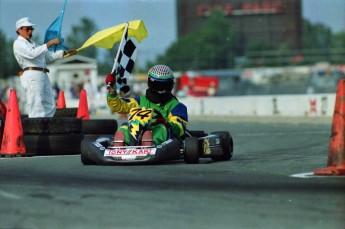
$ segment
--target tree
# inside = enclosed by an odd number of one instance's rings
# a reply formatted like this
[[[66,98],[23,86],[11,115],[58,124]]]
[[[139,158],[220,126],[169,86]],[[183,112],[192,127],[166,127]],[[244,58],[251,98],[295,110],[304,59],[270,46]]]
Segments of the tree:
[[[104,75],[111,71],[113,66],[116,53],[117,48],[115,47],[111,49],[105,49],[104,52],[103,60],[98,62],[98,68],[99,74]]]
[[[303,39],[302,37],[303,45],[303,49],[323,49],[330,48],[332,44],[332,33],[330,28],[322,24],[316,23],[318,24],[313,24],[309,21],[304,19],[303,24]]]
[[[20,68],[14,56],[13,51],[13,44],[14,40],[7,40],[1,30],[0,31],[0,45],[1,49],[0,56],[0,78],[6,78],[11,75],[17,75],[20,70]]]
[[[72,30],[70,35],[66,38],[69,48],[78,48],[82,46],[82,45],[86,40],[97,32],[97,28],[93,21],[89,18],[83,17],[82,19],[81,17],[80,25],[76,25],[72,26]],[[97,56],[97,51],[96,47],[92,46],[86,49],[82,50],[80,54],[91,58],[96,58]]]
[[[158,57],[157,62],[169,65],[174,69],[184,71],[182,70],[197,69],[216,69],[229,68],[234,66],[234,61],[236,49],[235,48],[239,41],[239,36],[233,25],[224,18],[223,10],[215,9],[210,15],[203,27],[190,34],[179,39],[168,48],[164,55]]]
[[[273,50],[273,45],[269,41],[261,40],[257,40],[257,41],[250,43],[245,47],[245,51],[246,61],[244,66],[246,67],[253,66],[261,66],[265,65],[269,62],[269,58],[267,55],[267,50]]]

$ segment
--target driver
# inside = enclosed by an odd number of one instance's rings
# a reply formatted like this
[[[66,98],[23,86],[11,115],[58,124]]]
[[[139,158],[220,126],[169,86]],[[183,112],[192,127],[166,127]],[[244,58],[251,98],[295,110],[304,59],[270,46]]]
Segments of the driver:
[[[142,134],[142,142],[140,142],[138,128],[136,120],[131,120],[126,124],[121,126],[114,136],[114,146],[135,145],[152,145],[152,139],[155,146],[158,145],[165,141],[174,137],[184,137],[188,119],[187,107],[182,103],[171,93],[174,86],[174,76],[172,71],[168,66],[162,65],[154,65],[148,72],[148,88],[145,96],[139,96],[127,98],[120,98],[115,88],[115,76],[110,73],[107,75],[105,80],[106,84],[110,86],[107,97],[107,102],[111,111],[121,114],[129,114],[132,108],[150,108],[154,110],[151,120],[146,124],[145,129],[149,129]]]

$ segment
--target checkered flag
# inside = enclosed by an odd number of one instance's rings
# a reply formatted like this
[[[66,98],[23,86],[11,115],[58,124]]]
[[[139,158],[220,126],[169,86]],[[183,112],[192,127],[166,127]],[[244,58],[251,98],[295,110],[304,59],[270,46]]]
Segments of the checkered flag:
[[[117,53],[112,71],[117,77],[117,82],[120,86],[120,93],[125,94],[129,94],[130,89],[128,85],[127,86],[127,81],[133,70],[137,53],[137,49],[136,45],[132,39],[128,38],[128,23],[127,23],[121,42]]]

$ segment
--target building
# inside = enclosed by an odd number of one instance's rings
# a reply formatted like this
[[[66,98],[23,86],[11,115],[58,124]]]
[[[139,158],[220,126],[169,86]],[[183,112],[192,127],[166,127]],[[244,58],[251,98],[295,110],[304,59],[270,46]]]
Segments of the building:
[[[223,10],[225,16],[237,29],[240,34],[240,45],[239,50],[244,51],[244,47],[253,42],[261,40],[268,42],[276,48],[283,43],[288,42],[293,49],[301,49],[302,26],[303,24],[301,8],[301,0],[187,0],[177,0],[178,37],[186,35],[201,27],[210,13],[215,8],[219,8]],[[237,53],[240,55],[244,53]]]
[[[97,89],[97,78],[98,72],[96,59],[94,59],[78,55],[75,55],[68,58],[61,59],[56,61],[47,67],[50,69],[50,73],[48,75],[51,81],[52,87],[57,87],[61,90],[63,90],[67,98],[78,98],[78,91],[82,90],[84,82],[90,81],[94,91],[98,90]]]

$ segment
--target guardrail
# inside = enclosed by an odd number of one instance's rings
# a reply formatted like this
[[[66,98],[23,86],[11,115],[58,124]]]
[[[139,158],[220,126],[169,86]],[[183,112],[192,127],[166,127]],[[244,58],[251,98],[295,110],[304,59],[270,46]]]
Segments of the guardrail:
[[[188,113],[191,115],[203,115],[224,116],[228,115],[239,116],[280,116],[303,117],[333,117],[335,100],[336,94],[302,94],[300,95],[275,95],[253,96],[240,96],[218,97],[192,97],[180,98],[178,99],[188,107]]]
[[[189,115],[199,116],[203,115],[222,116],[260,116],[265,117],[269,116],[298,117],[332,117],[334,112],[334,107],[336,94],[301,94],[297,95],[282,95],[238,96],[210,97],[193,97],[177,98],[187,106]],[[105,98],[92,108],[98,114],[110,113],[110,110],[107,106]],[[75,99],[67,99],[66,101],[67,107],[78,107],[79,100]]]

